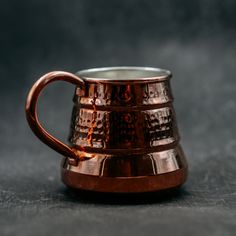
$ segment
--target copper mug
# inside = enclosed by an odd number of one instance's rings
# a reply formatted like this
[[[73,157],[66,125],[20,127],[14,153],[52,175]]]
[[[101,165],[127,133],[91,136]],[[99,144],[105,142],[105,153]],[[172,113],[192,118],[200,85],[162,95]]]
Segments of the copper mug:
[[[172,102],[173,98],[170,86],[171,73],[166,70],[147,67],[108,67],[83,70],[75,74],[59,71],[51,72],[43,76],[34,84],[29,93],[26,104],[26,114],[29,125],[38,138],[53,149],[64,156],[61,166],[62,181],[69,187],[100,192],[146,192],[162,190],[179,187],[185,182],[187,175],[187,163],[179,141],[179,136],[176,123],[176,117]],[[69,140],[70,145],[65,144],[51,135],[40,125],[37,115],[36,107],[38,98],[44,87],[50,83],[59,80],[69,82],[76,85]]]

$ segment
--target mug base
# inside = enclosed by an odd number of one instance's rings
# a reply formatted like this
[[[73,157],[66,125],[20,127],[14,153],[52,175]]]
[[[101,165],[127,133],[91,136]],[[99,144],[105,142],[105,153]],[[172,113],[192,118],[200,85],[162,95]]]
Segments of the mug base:
[[[187,162],[179,144],[176,148],[160,152],[150,154],[142,155],[119,157],[108,157],[104,154],[104,158],[101,157],[78,161],[74,163],[71,163],[70,158],[66,157],[63,159],[61,167],[61,177],[64,184],[71,188],[91,191],[113,193],[136,193],[160,191],[179,187],[186,181],[187,175]]]
[[[98,192],[117,193],[132,193],[153,192],[165,190],[170,189],[174,189],[179,187],[186,181],[187,173],[187,168],[182,168],[182,169],[164,174],[161,174],[153,176],[131,177],[123,177],[119,178],[109,177],[100,177],[82,174],[62,169],[62,180],[65,185],[74,189],[78,189]]]

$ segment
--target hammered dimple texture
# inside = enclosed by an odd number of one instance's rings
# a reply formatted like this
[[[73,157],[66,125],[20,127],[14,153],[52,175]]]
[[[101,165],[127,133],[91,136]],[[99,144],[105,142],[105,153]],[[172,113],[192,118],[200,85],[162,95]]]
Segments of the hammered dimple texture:
[[[155,105],[164,103],[171,102],[173,99],[170,88],[170,84],[168,80],[157,83],[144,83],[122,84],[116,85],[108,83],[89,84],[86,93],[85,91],[85,96],[80,96],[84,94],[82,93],[80,88],[77,88],[75,95],[74,101],[79,103],[83,105],[93,104],[99,106],[121,106],[123,105],[128,106],[151,105],[155,104]]]
[[[76,91],[71,126],[71,131],[69,139],[72,145],[85,148],[105,149],[142,149],[156,147],[170,144],[178,141],[178,133],[176,125],[175,114],[171,102],[173,98],[171,94],[168,80],[163,82],[147,84],[127,84],[123,85],[105,84],[90,84],[84,94],[82,95],[79,87]]]
[[[104,148],[144,148],[168,144],[178,140],[178,133],[176,127],[172,124],[175,123],[172,108],[168,107],[153,110],[124,112],[110,111],[94,111],[89,109],[81,108],[75,106],[74,109],[75,114],[71,129],[70,142],[76,145],[85,147]]]

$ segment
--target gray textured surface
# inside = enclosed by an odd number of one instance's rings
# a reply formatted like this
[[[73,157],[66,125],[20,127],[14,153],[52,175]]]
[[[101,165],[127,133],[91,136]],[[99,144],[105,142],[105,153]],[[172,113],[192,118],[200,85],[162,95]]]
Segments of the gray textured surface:
[[[229,50],[226,45],[224,50],[228,50],[227,57],[224,53],[221,58],[214,56],[215,52],[214,48],[206,53],[205,48],[200,45],[193,45],[185,48],[180,45],[167,45],[168,50],[172,47],[173,53],[176,57],[171,64],[175,66],[172,84],[174,94],[176,99],[175,103],[182,139],[182,143],[190,165],[189,179],[183,189],[175,196],[164,199],[152,199],[140,202],[136,199],[134,204],[130,202],[105,201],[86,200],[87,196],[76,195],[66,190],[59,178],[59,156],[35,138],[26,124],[23,109],[24,94],[17,101],[13,95],[6,96],[2,114],[6,117],[2,122],[1,129],[0,190],[0,226],[1,235],[33,235],[39,235],[50,234],[53,229],[59,236],[68,233],[80,233],[84,235],[102,235],[106,234],[115,235],[141,235],[145,232],[155,236],[159,231],[164,235],[172,234],[179,235],[187,234],[198,235],[201,231],[201,235],[232,235],[236,227],[235,223],[236,211],[236,160],[235,155],[236,147],[234,115],[236,114],[235,101],[235,81],[232,75],[234,51]],[[69,125],[70,112],[72,104],[71,99],[74,89],[70,86],[56,85],[49,87],[41,100],[40,111],[40,116],[45,126],[56,135],[62,138],[66,136]],[[214,60],[214,69],[204,64],[204,60],[209,61]],[[63,96],[57,96],[64,90]],[[190,61],[193,56],[195,63]],[[213,47],[209,43],[208,47]]]
[[[82,235],[195,235],[234,235],[236,228],[236,128],[235,120],[236,110],[236,97],[235,62],[236,48],[233,15],[235,7],[233,1],[225,1],[225,6],[220,8],[220,1],[215,1],[215,5],[202,0],[200,7],[194,0],[191,6],[186,3],[185,11],[181,11],[183,5],[173,4],[170,14],[166,15],[169,11],[168,1],[162,1],[162,6],[155,11],[151,4],[144,8],[140,0],[136,12],[132,12],[134,1],[128,1],[127,5],[115,4],[114,9],[122,13],[120,18],[113,18],[113,11],[105,8],[104,2],[91,9],[92,1],[73,2],[67,9],[60,0],[56,6],[43,0],[39,4],[29,2],[19,7],[18,1],[11,1],[13,8],[7,2],[4,15],[15,16],[22,27],[12,26],[4,37],[6,41],[0,66],[1,77],[0,170],[0,235],[65,235],[69,234]],[[146,198],[134,196],[134,203],[131,196],[127,201],[105,196],[88,195],[80,193],[76,194],[67,190],[60,181],[59,170],[60,156],[37,140],[27,126],[24,114],[24,103],[28,90],[37,77],[50,70],[58,69],[72,71],[88,67],[110,65],[148,65],[170,69],[173,73],[172,88],[175,98],[175,105],[182,142],[190,167],[188,182],[176,195],[161,198],[156,196]],[[39,106],[40,119],[45,127],[56,136],[65,141],[68,132],[72,104],[73,86],[59,83],[48,87],[44,93]],[[144,20],[141,15],[143,8],[145,13],[151,13],[150,18]],[[9,17],[0,23],[6,23],[5,29],[11,22]],[[49,32],[47,37],[41,37],[45,32]],[[67,19],[68,14],[73,17]],[[21,11],[26,13],[21,16]]]

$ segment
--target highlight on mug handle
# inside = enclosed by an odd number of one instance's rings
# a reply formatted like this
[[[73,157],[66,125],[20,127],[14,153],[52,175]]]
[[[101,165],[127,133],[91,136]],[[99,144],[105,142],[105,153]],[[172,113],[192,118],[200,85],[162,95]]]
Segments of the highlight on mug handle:
[[[69,157],[76,158],[77,156],[75,151],[70,147],[57,139],[47,132],[42,126],[39,121],[37,113],[37,104],[39,96],[42,90],[49,84],[55,81],[65,81],[81,87],[81,89],[85,89],[85,81],[73,74],[68,72],[58,71],[54,71],[49,73],[48,73],[43,76],[34,84],[29,92],[26,102],[26,116],[30,127],[34,133],[40,140],[53,149],[63,155]]]

